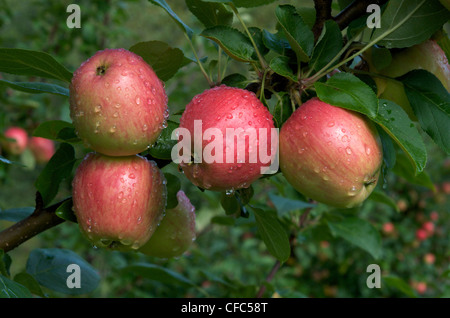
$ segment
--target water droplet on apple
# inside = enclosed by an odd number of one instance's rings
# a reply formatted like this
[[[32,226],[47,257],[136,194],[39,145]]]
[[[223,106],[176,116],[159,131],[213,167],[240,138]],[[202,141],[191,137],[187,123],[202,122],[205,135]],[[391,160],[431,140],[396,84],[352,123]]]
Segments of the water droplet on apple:
[[[131,179],[135,179],[137,177],[135,175],[131,173],[131,175],[130,173],[128,177]]]
[[[142,128],[142,129],[144,132],[148,130],[148,128],[147,124],[144,124]]]
[[[328,127],[333,127],[335,125],[334,121],[332,121],[328,123]]]
[[[109,132],[112,134],[116,132],[116,126],[114,125],[110,128]]]
[[[345,135],[341,138],[342,142],[348,142],[349,140],[348,136],[346,135]]]
[[[352,154],[352,151],[350,147],[346,147],[346,153],[350,155]]]

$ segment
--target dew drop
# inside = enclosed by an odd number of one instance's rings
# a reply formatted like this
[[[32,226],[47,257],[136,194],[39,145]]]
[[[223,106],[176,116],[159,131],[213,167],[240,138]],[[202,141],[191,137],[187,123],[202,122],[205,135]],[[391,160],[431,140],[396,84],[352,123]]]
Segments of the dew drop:
[[[332,127],[336,124],[332,121],[328,123],[328,127]]]
[[[130,173],[128,177],[131,179],[135,179],[137,177],[135,175],[131,173],[131,175]]]
[[[346,147],[346,153],[350,155],[351,153],[352,155],[352,152],[350,148],[351,147]]]
[[[348,142],[349,140],[348,136],[346,135],[345,135],[341,138],[342,142]]]
[[[144,132],[148,130],[148,128],[147,124],[144,124],[142,128],[142,129]]]
[[[114,133],[116,132],[116,126],[114,125],[110,128],[109,132],[113,134]]]
[[[101,112],[102,106],[100,105],[96,105],[94,108],[94,112],[98,114]]]
[[[138,97],[136,97],[135,101],[138,106],[140,103],[140,98]]]

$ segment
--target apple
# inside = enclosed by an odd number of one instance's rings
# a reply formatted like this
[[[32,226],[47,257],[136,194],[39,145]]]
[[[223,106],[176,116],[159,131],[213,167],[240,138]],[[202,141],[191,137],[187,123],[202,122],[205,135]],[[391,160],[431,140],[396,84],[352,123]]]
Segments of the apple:
[[[435,255],[432,253],[426,253],[424,256],[424,262],[431,265],[434,264],[435,260]]]
[[[435,226],[433,222],[429,221],[428,221],[424,223],[423,223],[422,227],[426,232],[428,236],[432,235],[434,232]]]
[[[419,241],[423,241],[427,239],[428,238],[428,234],[426,230],[422,228],[418,229],[417,229],[416,233],[416,237]]]
[[[178,205],[172,209],[167,209],[163,218],[156,230],[151,237],[149,241],[142,246],[139,251],[147,255],[162,258],[180,257],[191,245],[196,238],[195,223],[195,208],[191,203],[189,199],[181,189],[177,194]]]
[[[92,152],[86,155],[77,168],[72,184],[73,194],[73,209],[81,231],[95,246],[113,249],[126,250],[135,250],[147,242],[156,229],[163,216],[166,203],[166,182],[164,176],[153,161],[148,160],[144,157],[137,155],[122,157],[112,157]]]
[[[75,72],[70,85],[70,113],[76,132],[88,147],[99,153],[112,156],[124,156],[137,154],[145,150],[154,143],[165,126],[168,115],[168,100],[163,83],[157,76],[153,69],[139,56],[124,49],[106,49],[98,52],[82,64]]]
[[[2,144],[4,151],[12,155],[19,155],[23,153],[27,147],[28,143],[28,136],[27,132],[23,128],[14,126],[7,129],[4,133],[4,137],[7,139],[14,139],[12,140],[3,140]]]
[[[427,286],[426,282],[416,282],[415,284],[414,282],[414,287],[416,291],[420,294],[424,294],[426,291],[427,290]]]
[[[450,67],[445,53],[435,40],[430,39],[421,43],[399,51],[392,54],[392,61],[388,66],[380,70],[376,69],[371,62],[370,53],[368,51],[368,62],[370,71],[376,73],[393,78],[401,76],[415,69],[424,69],[434,74],[441,82],[446,89],[450,92]],[[380,98],[391,100],[404,108],[404,109],[412,119],[416,118],[410,104],[403,87],[402,83],[396,80],[391,80],[374,76],[375,81],[378,89],[378,94]]]
[[[315,97],[300,106],[283,125],[280,132],[280,168],[287,181],[298,191],[311,199],[336,207],[349,208],[359,205],[369,196],[377,184],[380,173],[383,158],[381,141],[374,125],[361,114],[328,104]]]
[[[55,146],[53,141],[52,140],[40,137],[32,136],[29,140],[28,145],[37,163],[42,164],[48,162],[55,152]]]
[[[394,232],[395,228],[394,224],[390,222],[387,222],[383,224],[383,232],[387,234],[392,234]]]
[[[231,191],[243,188],[247,188],[255,181],[262,176],[264,168],[269,168],[274,161],[278,139],[278,134],[274,126],[272,115],[252,91],[221,85],[197,94],[186,107],[182,115],[179,128],[187,132],[191,139],[187,142],[194,160],[188,160],[180,162],[180,167],[190,181],[195,185],[201,188],[213,191]],[[186,136],[180,134],[178,138],[180,144]],[[185,148],[181,148],[182,156],[186,156]]]
[[[439,218],[439,213],[437,211],[433,211],[430,213],[430,217],[432,221],[437,221]]]

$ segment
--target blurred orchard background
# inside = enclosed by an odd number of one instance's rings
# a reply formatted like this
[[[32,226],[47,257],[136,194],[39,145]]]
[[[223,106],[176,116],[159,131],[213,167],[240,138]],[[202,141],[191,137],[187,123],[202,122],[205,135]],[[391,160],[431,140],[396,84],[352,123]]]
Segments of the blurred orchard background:
[[[339,237],[333,236],[328,228],[320,224],[323,207],[319,204],[312,208],[302,226],[292,238],[294,242],[291,257],[280,267],[258,236],[253,217],[228,218],[221,204],[221,195],[208,191],[202,192],[185,179],[173,164],[163,168],[179,176],[182,186],[196,208],[198,237],[192,248],[180,258],[167,260],[153,258],[135,253],[112,252],[92,246],[81,236],[76,223],[66,222],[40,234],[10,252],[12,262],[9,269],[11,276],[24,270],[30,252],[37,248],[62,248],[72,250],[98,270],[101,279],[94,291],[81,295],[67,295],[42,287],[42,295],[62,297],[256,297],[263,287],[265,297],[450,297],[450,207],[448,199],[450,192],[450,159],[432,142],[426,142],[429,156],[425,172],[419,178],[387,176],[383,186],[386,196],[379,200],[367,200],[358,212],[378,229],[382,255],[376,260],[365,250]],[[24,1],[0,0],[0,47],[28,49],[47,52],[72,71],[97,51],[104,48],[128,48],[139,41],[160,40],[183,50],[186,56],[192,56],[192,51],[183,35],[164,10],[145,1],[77,1],[81,8],[82,24],[80,29],[68,29],[66,25],[66,8],[73,1],[54,1],[36,0]],[[9,126],[21,126],[31,135],[41,122],[58,119],[70,122],[68,99],[51,94],[27,94],[0,86],[0,131],[4,132]],[[31,152],[27,151],[19,157],[11,159],[23,165],[0,165],[0,210],[34,207],[35,202],[35,180],[44,166],[33,161]],[[197,94],[207,88],[208,84],[195,63],[189,63],[166,83],[172,119],[177,120],[175,113],[181,109]],[[295,201],[284,200],[277,195],[295,191],[286,184],[281,175],[254,184],[255,197],[263,204],[276,208],[280,216],[287,217],[301,213],[306,208]],[[257,25],[273,32],[277,25],[272,13],[276,5],[289,3],[301,6],[297,1],[279,1],[256,10],[241,8],[240,12],[247,25]],[[200,22],[188,10],[184,1],[170,1],[171,7],[184,22],[193,28],[202,29]],[[139,269],[131,270],[129,265],[142,262],[173,271],[169,279],[157,277]],[[369,264],[379,264],[382,276],[381,288],[368,288],[366,282],[368,275],[366,269]],[[193,42],[199,56],[203,57],[216,50],[206,37],[194,37]],[[59,195],[60,199],[70,195],[70,180],[62,184]],[[6,80],[24,80],[10,74],[0,74]],[[12,221],[0,220],[0,230],[10,226]],[[229,62],[228,72],[239,66]],[[305,7],[312,8],[312,1],[303,1]],[[333,8],[338,10],[338,1],[334,1]]]

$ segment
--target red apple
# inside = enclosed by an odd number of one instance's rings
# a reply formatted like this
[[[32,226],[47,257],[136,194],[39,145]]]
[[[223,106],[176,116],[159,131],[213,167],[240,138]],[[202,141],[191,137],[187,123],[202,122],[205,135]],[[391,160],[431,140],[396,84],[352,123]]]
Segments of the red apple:
[[[387,222],[383,224],[383,232],[387,234],[390,234],[394,232],[395,228],[394,224],[390,222]]]
[[[124,250],[137,249],[148,241],[150,237],[156,229],[164,213],[166,201],[166,193],[165,178],[154,162],[138,155],[123,157],[111,157],[95,153],[88,153],[77,169],[73,181],[73,207],[80,229],[95,246]]]
[[[312,199],[336,207],[349,208],[360,204],[369,196],[377,184],[382,163],[382,145],[374,125],[361,114],[327,104],[316,98],[312,98],[298,108],[284,124],[280,132],[280,168],[288,182],[298,191]]]
[[[428,238],[428,234],[426,230],[422,228],[421,228],[416,231],[416,237],[419,241],[423,241],[427,239]]]
[[[428,236],[431,236],[434,232],[435,226],[433,222],[429,221],[425,222],[422,226],[422,227],[426,232]]]
[[[36,161],[38,163],[42,164],[48,162],[55,152],[55,146],[53,141],[45,138],[33,136],[29,139],[29,148],[33,154]]]
[[[179,145],[184,139],[184,130],[191,138],[189,142],[183,141],[192,150],[188,155],[188,160],[180,163],[182,169],[186,176],[192,183],[201,188],[216,191],[234,190],[248,187],[255,181],[262,176],[262,169],[270,167],[275,160],[278,133],[275,129],[272,116],[268,110],[252,92],[242,89],[222,85],[211,89],[208,89],[193,98],[186,108],[180,120],[180,128]],[[191,152],[195,162],[189,162]],[[185,147],[180,150],[185,157]]]
[[[2,142],[4,151],[12,155],[19,155],[23,153],[27,147],[28,143],[28,134],[23,128],[19,127],[9,127],[4,133],[4,137],[7,139]],[[12,139],[14,140],[7,140]]]
[[[70,114],[78,136],[85,142],[86,146],[100,153],[112,156],[123,156],[137,154],[145,150],[155,142],[164,127],[168,116],[167,97],[163,84],[151,67],[139,56],[124,49],[106,49],[98,52],[82,64],[75,72],[70,87]]]
[[[424,255],[424,262],[431,265],[434,264],[435,260],[435,255],[432,253],[428,253]]]
[[[427,289],[427,285],[426,282],[416,282],[414,285],[415,290],[420,294],[424,294],[425,293]]]
[[[165,214],[160,224],[148,242],[143,245],[139,250],[141,252],[147,255],[162,258],[180,257],[191,245],[196,238],[195,225],[195,208],[191,203],[189,199],[181,189],[177,194],[178,204],[174,209],[167,209]]]
[[[439,218],[439,213],[437,211],[433,211],[430,213],[430,217],[432,221],[437,221]]]

